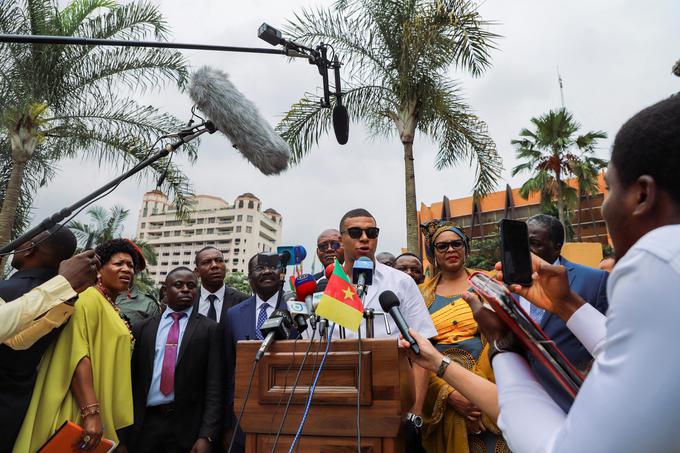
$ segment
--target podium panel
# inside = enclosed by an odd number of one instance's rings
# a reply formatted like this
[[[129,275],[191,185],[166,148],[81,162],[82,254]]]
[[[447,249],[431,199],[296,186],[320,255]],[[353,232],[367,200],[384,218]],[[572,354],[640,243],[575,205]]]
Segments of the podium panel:
[[[361,373],[359,369],[358,339],[348,340],[333,340],[315,391],[307,420],[299,442],[301,451],[313,453],[322,452],[327,453],[356,452],[356,436],[357,396],[360,389],[362,451],[369,453],[387,453],[403,451],[399,432],[403,416],[413,403],[408,360],[404,351],[397,347],[396,339],[361,339]],[[241,426],[246,434],[246,452],[270,452],[297,373],[310,340],[288,340],[276,342],[258,364]],[[317,355],[318,341],[315,341],[305,362],[276,450],[287,452],[300,423],[313,379],[321,362],[326,346],[324,341]],[[238,413],[243,403],[253,359],[260,345],[260,341],[240,341],[237,346],[237,352],[234,408]]]

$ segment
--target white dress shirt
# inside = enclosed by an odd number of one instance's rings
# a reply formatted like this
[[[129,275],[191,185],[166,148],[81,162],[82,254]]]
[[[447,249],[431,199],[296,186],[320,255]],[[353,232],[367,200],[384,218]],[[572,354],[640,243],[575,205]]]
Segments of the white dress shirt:
[[[437,333],[423,298],[414,280],[405,273],[375,261],[374,274],[372,284],[368,289],[363,302],[364,308],[372,308],[377,312],[383,313],[379,301],[379,295],[386,290],[394,291],[400,302],[400,310],[407,324],[426,338],[435,337]],[[382,315],[375,316],[374,323],[374,332],[375,338],[399,337],[400,333],[391,316],[386,314],[391,330],[388,335]],[[357,338],[357,333],[347,330],[346,338]],[[361,326],[362,338],[366,336],[365,320],[363,320]],[[339,330],[337,325],[332,336],[339,338]]]
[[[215,308],[216,312],[216,322],[220,322],[221,315],[223,303],[223,299],[225,290],[225,286],[224,285],[214,293],[210,292],[202,286],[201,286],[199,302],[198,309],[199,307],[199,313],[207,317],[210,306],[210,303],[208,299],[209,295],[214,295],[218,298],[214,303]]]
[[[257,331],[257,324],[260,311],[263,304],[267,304],[267,308],[265,309],[267,313],[267,317],[271,316],[271,315],[275,309],[278,297],[278,291],[266,301],[263,301],[257,294],[256,296],[255,319],[255,328]]]
[[[564,414],[537,382],[524,359],[515,353],[498,354],[494,359],[493,366],[499,393],[500,414],[498,425],[513,452],[663,452],[678,451],[677,428],[680,424],[680,363],[677,358],[680,281],[680,225],[670,225],[653,230],[640,239],[617,264],[607,283],[609,309],[604,328],[602,316],[586,304],[573,315],[567,325],[595,357],[595,361],[568,415]],[[604,332],[605,338],[595,338]]]

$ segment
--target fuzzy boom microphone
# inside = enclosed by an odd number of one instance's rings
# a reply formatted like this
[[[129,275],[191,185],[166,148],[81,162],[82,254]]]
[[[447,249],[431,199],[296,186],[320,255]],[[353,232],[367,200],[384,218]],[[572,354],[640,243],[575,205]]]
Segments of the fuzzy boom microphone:
[[[286,143],[261,116],[253,103],[244,97],[231,82],[225,72],[205,66],[204,65],[192,75],[189,91],[190,96],[198,108],[208,116],[218,130],[228,137],[232,143],[242,155],[265,175],[278,174],[286,169],[290,158],[290,150]]]

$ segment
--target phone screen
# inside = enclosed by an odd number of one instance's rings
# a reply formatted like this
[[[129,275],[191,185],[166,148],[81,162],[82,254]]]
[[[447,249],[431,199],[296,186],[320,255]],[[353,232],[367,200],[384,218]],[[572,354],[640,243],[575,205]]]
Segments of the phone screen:
[[[503,270],[503,279],[506,284],[519,284],[525,286],[530,286],[532,282],[531,276],[532,272],[528,235],[528,229],[526,223],[522,221],[504,219],[499,222],[500,232],[501,258]]]

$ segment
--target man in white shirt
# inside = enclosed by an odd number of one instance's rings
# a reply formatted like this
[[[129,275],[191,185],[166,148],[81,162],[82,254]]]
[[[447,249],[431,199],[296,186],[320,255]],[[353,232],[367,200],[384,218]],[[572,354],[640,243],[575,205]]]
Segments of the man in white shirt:
[[[677,299],[680,289],[680,129],[680,98],[676,95],[642,111],[629,120],[616,135],[606,179],[610,190],[602,209],[619,260],[609,279],[607,289],[610,304],[605,325],[603,316],[570,289],[564,268],[543,263],[535,268],[534,284],[527,288],[512,288],[533,303],[557,314],[595,357],[595,362],[568,414],[564,413],[540,386],[523,356],[512,351],[517,348],[510,343],[503,351],[496,350],[491,357],[499,393],[500,413],[498,424],[514,452],[666,452],[678,450],[677,427],[680,423],[680,366],[674,356],[680,307]],[[507,337],[507,333],[486,310],[480,310],[475,316],[490,344]]]
[[[341,239],[345,254],[344,270],[351,277],[355,261],[362,257],[368,257],[374,264],[373,280],[367,291],[363,301],[364,308],[372,308],[377,312],[382,312],[378,297],[384,291],[389,290],[395,293],[400,302],[400,310],[407,324],[427,338],[434,337],[437,333],[418,287],[410,276],[400,271],[376,261],[375,254],[378,242],[379,229],[373,216],[366,209],[355,209],[345,213],[340,222]],[[407,451],[419,451],[420,446],[412,427],[422,424],[422,409],[429,379],[429,371],[413,364],[412,371],[412,381],[414,389],[415,399],[410,411],[406,415]],[[382,316],[376,316],[374,326],[374,334],[376,338],[399,337],[399,331],[391,316],[386,314],[385,318],[389,324],[391,332],[388,333]],[[347,331],[347,338],[356,338],[355,332]],[[360,328],[363,333],[367,330],[363,321]]]

